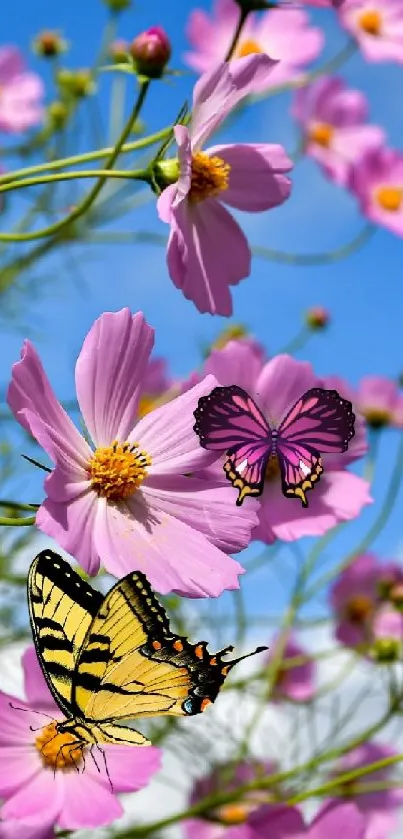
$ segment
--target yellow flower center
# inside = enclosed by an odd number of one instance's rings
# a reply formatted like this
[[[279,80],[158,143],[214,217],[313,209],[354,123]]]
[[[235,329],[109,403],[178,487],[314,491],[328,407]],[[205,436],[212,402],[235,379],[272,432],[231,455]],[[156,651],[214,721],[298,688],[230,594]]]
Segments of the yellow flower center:
[[[259,54],[265,52],[261,47],[258,42],[253,39],[245,39],[238,47],[236,50],[235,57],[238,58],[245,57],[250,55]]]
[[[358,18],[358,22],[362,30],[368,34],[374,36],[378,36],[381,34],[382,24],[382,18],[381,13],[377,10],[367,10],[362,13]]]
[[[379,429],[389,425],[391,421],[391,414],[386,409],[374,408],[363,409],[363,414],[369,426],[374,429]]]
[[[265,481],[269,483],[280,476],[280,469],[278,460],[277,456],[275,456],[270,458],[267,464],[265,472]]]
[[[76,769],[82,760],[83,754],[83,745],[77,745],[77,738],[72,733],[66,732],[58,732],[56,720],[52,722],[43,728],[35,741],[35,745],[41,755],[44,765],[64,771],[74,768]]]
[[[191,177],[191,187],[189,195],[190,201],[196,203],[205,199],[214,197],[228,188],[228,182],[230,170],[230,165],[217,156],[210,156],[203,152],[197,152],[192,156]]]
[[[247,806],[246,804],[239,803],[233,803],[224,805],[217,810],[217,815],[220,822],[226,825],[233,825],[240,824],[246,821],[249,813],[252,808]]]
[[[233,324],[223,330],[218,336],[216,340],[212,343],[211,348],[214,349],[222,349],[232,340],[237,340],[246,336],[248,331],[240,324]]]
[[[151,465],[151,460],[147,453],[139,450],[138,443],[131,444],[127,442],[122,444],[115,440],[110,447],[97,448],[88,464],[88,471],[92,486],[99,496],[114,501],[131,496],[140,486],[148,474],[146,467]]]
[[[330,124],[324,123],[317,123],[312,126],[309,131],[308,136],[311,141],[325,148],[329,148],[334,134],[334,128]]]
[[[348,618],[352,623],[361,624],[365,622],[372,614],[374,609],[371,599],[365,595],[356,595],[350,599],[348,603],[347,602],[346,613]]]
[[[157,400],[159,398],[146,394],[145,394],[139,399],[138,412],[138,417],[141,418],[153,410],[156,406]]]
[[[403,198],[403,188],[401,187],[383,186],[385,187],[379,187],[376,191],[376,199],[379,205],[385,210],[391,212],[396,212],[401,209]]]

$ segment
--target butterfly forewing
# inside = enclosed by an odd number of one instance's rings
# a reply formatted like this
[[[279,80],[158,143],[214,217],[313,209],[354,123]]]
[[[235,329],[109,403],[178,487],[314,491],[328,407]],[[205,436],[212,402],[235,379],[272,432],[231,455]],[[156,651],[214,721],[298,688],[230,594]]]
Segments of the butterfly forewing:
[[[70,714],[72,705],[72,681],[78,655],[88,630],[98,610],[103,598],[101,594],[86,583],[63,558],[49,549],[38,554],[31,565],[28,577],[28,599],[30,618],[37,655],[44,675],[55,701],[66,714]]]

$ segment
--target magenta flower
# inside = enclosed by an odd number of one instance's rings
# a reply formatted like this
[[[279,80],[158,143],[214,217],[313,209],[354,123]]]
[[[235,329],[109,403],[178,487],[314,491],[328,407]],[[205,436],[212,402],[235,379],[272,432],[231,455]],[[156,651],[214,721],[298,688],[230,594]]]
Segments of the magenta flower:
[[[401,426],[401,420],[403,401],[401,392],[394,381],[381,376],[367,376],[362,378],[358,386],[354,402],[359,411],[365,418],[369,426],[374,429],[378,429],[387,426]]]
[[[196,818],[185,820],[184,825],[188,839],[220,839],[225,832],[227,836],[229,826],[245,822],[249,814],[261,804],[263,800],[267,800],[268,790],[257,790],[246,794],[238,801],[223,805],[206,813],[205,818]],[[255,760],[241,762],[235,765],[227,764],[221,764],[217,766],[207,775],[197,780],[193,787],[188,805],[192,806],[210,795],[224,791],[231,791],[242,785],[253,781],[260,777],[268,776],[276,772],[278,767],[273,761],[261,762]]]
[[[307,652],[296,640],[291,633],[284,647],[281,658],[281,662],[287,662],[287,660],[302,657],[306,659],[304,663],[296,665],[292,667],[285,667],[281,663],[277,673],[276,678],[270,700],[274,702],[278,702],[285,699],[289,699],[295,702],[305,702],[311,700],[315,694],[316,690],[315,684],[316,666],[314,660],[309,656]],[[270,650],[267,661],[268,665],[272,659],[276,657],[279,643],[279,638],[270,645]]]
[[[39,441],[56,466],[45,482],[47,497],[37,513],[36,525],[76,558],[89,574],[96,574],[101,563],[117,578],[135,569],[141,569],[159,592],[174,591],[192,596],[217,596],[225,589],[238,587],[238,576],[244,569],[226,553],[243,549],[249,542],[251,531],[257,520],[253,508],[243,517],[235,507],[231,486],[224,488],[220,482],[185,476],[211,463],[193,431],[193,412],[200,396],[209,393],[216,383],[214,377],[207,377],[193,389],[146,415],[133,427],[153,339],[153,331],[139,312],[134,317],[127,308],[115,313],[104,313],[93,325],[85,340],[76,365],[77,397],[88,434],[94,442],[94,450],[78,431],[56,399],[36,351],[28,340],[23,346],[22,360],[14,365],[7,400],[17,420]]]
[[[97,768],[87,749],[84,758],[80,748],[69,751],[64,747],[62,756],[59,749],[71,739],[70,734],[55,734],[55,722],[62,717],[46,685],[33,645],[25,651],[22,660],[25,682],[25,701],[0,691],[0,797],[6,801],[0,813],[5,822],[31,822],[34,838],[49,839],[45,829],[53,824],[65,829],[93,828],[110,823],[121,816],[123,809],[115,793],[133,791],[143,788],[160,767],[160,750],[150,746],[139,747],[107,745],[103,746],[113,791],[109,782],[102,756],[98,755]],[[35,835],[34,828],[41,824],[44,832]],[[26,710],[20,711],[10,707],[10,702]]]
[[[364,152],[381,145],[385,136],[384,131],[378,126],[367,125],[368,109],[366,97],[361,92],[345,88],[343,81],[335,77],[325,76],[317,80],[310,85],[297,91],[294,104],[293,115],[300,124],[304,135],[306,153],[317,161],[329,178],[342,185],[346,184],[351,164],[360,160]]]
[[[246,824],[239,827],[231,828],[226,834],[226,839],[304,839],[339,839],[343,835],[351,839],[368,839],[365,829],[365,819],[354,803],[343,803],[338,802],[322,806],[310,825],[305,824],[302,814],[296,807],[291,807],[281,804],[270,804],[263,806],[251,814]]]
[[[304,508],[283,496],[281,486],[280,471],[277,461],[271,460],[267,468],[265,488],[260,499],[259,523],[253,532],[253,538],[269,544],[278,539],[293,541],[307,535],[312,536],[323,534],[340,522],[349,520],[358,516],[364,506],[372,502],[368,482],[348,471],[346,467],[366,452],[366,441],[362,423],[356,421],[356,433],[349,445],[348,451],[342,454],[323,456],[324,472],[319,482],[309,496],[309,508]],[[298,361],[287,355],[278,355],[267,362],[254,368],[252,381],[252,369],[240,366],[241,374],[239,379],[234,377],[231,382],[221,380],[222,366],[215,364],[216,355],[212,352],[209,362],[209,371],[213,372],[221,385],[236,384],[246,389],[266,417],[271,426],[278,426],[285,414],[305,391],[313,387],[335,387],[317,378],[310,363]],[[207,471],[227,482],[221,464],[218,460]],[[339,391],[342,397],[351,398],[341,387]],[[222,353],[222,358],[231,351],[227,348]]]
[[[330,602],[336,617],[336,623],[335,634],[340,643],[348,647],[355,648],[362,645],[367,649],[372,642],[373,636],[373,621],[377,610],[395,583],[402,581],[403,577],[403,571],[397,563],[390,562],[381,564],[373,554],[364,554],[357,557],[340,575],[333,585],[330,591]]]
[[[25,70],[23,59],[17,48],[10,46],[0,47],[0,131],[15,133],[24,131],[40,123],[43,117],[43,107],[41,101],[44,94],[44,88],[40,77]]]
[[[340,20],[343,26],[355,36],[366,60],[372,62],[395,61],[403,64],[403,8],[401,0],[344,0],[340,8]]]
[[[349,781],[346,785],[346,793],[351,797],[365,820],[365,839],[386,839],[397,826],[399,821],[397,811],[403,804],[403,790],[395,788],[365,793],[360,791],[360,786],[371,783],[381,783],[393,780],[393,766],[369,772],[355,781]],[[336,774],[351,771],[374,763],[398,754],[393,748],[373,742],[367,742],[354,749],[338,761]]]
[[[321,30],[310,25],[308,16],[304,11],[297,9],[271,9],[261,15],[250,15],[243,29],[234,54],[233,59],[258,54],[265,54],[279,62],[270,74],[261,77],[253,92],[266,90],[293,80],[299,75],[306,65],[315,59],[321,51],[324,39]],[[209,71],[224,59],[231,45],[239,18],[239,5],[233,0],[215,0],[213,14],[210,16],[201,9],[195,9],[190,14],[187,27],[187,34],[194,51],[185,54],[185,61],[198,72]]]
[[[222,201],[232,207],[251,212],[262,212],[283,203],[290,195],[291,183],[284,173],[290,171],[292,163],[280,145],[254,144],[217,145],[202,151],[202,146],[233,109],[276,64],[265,55],[257,55],[222,64],[202,76],[194,88],[191,126],[176,125],[174,131],[179,150],[179,165],[178,180],[165,188],[158,200],[159,217],[171,226],[167,254],[168,271],[175,285],[182,290],[184,296],[194,302],[199,311],[229,316],[232,312],[232,302],[229,287],[237,284],[250,273],[251,255],[247,240],[237,223],[222,205]]]
[[[351,167],[348,183],[349,188],[358,200],[362,213],[373,222],[389,229],[398,236],[403,236],[403,153],[387,148],[383,148],[367,152],[360,161]]]

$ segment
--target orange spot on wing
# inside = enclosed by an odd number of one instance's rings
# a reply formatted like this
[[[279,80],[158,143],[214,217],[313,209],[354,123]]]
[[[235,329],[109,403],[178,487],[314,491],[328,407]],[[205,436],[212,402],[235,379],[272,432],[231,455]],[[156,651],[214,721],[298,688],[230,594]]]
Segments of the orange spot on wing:
[[[200,659],[204,658],[203,657],[203,648],[200,644],[195,647],[195,655]]]
[[[201,704],[201,712],[203,712],[208,705],[212,704],[212,701],[208,698],[204,698]]]
[[[152,645],[155,650],[159,650],[161,649],[162,645],[159,641],[155,640],[152,643]]]
[[[174,649],[178,651],[182,651],[183,649],[183,645],[182,641],[178,639],[178,640],[175,641],[173,645]]]
[[[230,668],[227,666],[226,666],[221,669],[221,674],[225,676],[228,674]]]
[[[216,657],[212,657],[210,660],[210,664],[212,665],[216,665],[217,664],[217,660]]]

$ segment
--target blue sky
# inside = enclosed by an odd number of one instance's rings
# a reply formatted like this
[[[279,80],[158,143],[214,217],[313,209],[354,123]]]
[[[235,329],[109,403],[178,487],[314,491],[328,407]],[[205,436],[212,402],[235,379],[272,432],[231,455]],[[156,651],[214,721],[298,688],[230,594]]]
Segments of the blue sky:
[[[3,318],[0,339],[0,386],[4,393],[12,363],[18,356],[22,340],[29,328],[59,397],[70,400],[74,394],[73,365],[83,338],[97,315],[127,305],[134,310],[143,310],[150,323],[156,327],[156,351],[167,357],[174,375],[186,375],[200,360],[200,347],[210,342],[228,322],[199,313],[173,286],[167,274],[163,248],[147,245],[79,246],[43,261],[31,276],[37,278],[33,292],[18,299],[18,317],[7,325]],[[297,356],[311,361],[319,374],[338,373],[356,384],[362,375],[374,372],[396,377],[403,368],[401,325],[403,308],[401,240],[381,229],[364,249],[345,261],[318,267],[285,266],[255,258],[251,276],[234,291],[234,321],[244,322],[273,354],[285,347],[301,327],[303,311],[314,304],[327,306],[333,322],[325,334],[315,335]],[[293,196],[282,208],[257,216],[239,215],[251,243],[292,252],[312,253],[333,250],[352,240],[365,224],[352,199],[325,180],[314,163],[306,159],[295,168]],[[43,28],[59,29],[70,42],[70,51],[63,61],[69,67],[89,66],[96,54],[107,11],[101,0],[55,4],[49,0],[12,0],[2,21],[2,43],[16,43],[27,54],[32,37]],[[402,67],[395,65],[367,65],[357,52],[341,72],[350,84],[363,90],[370,100],[371,120],[386,126],[391,144],[399,146],[403,131],[403,111],[401,104]],[[288,94],[253,106],[220,136],[226,141],[281,142],[290,152],[298,139],[289,112],[291,98]],[[181,58],[187,46],[184,29],[191,3],[186,0],[139,0],[119,21],[119,36],[129,39],[151,24],[164,25],[173,44],[172,67],[186,70]],[[190,98],[194,76],[188,72],[163,85],[155,84],[143,114],[149,130],[154,130],[174,119],[185,97]],[[387,431],[382,442],[374,491],[377,503],[339,539],[340,550],[350,549],[372,521],[382,500],[395,456],[397,433]],[[91,118],[97,117],[95,129],[86,116],[80,117],[69,136],[65,153],[93,148],[100,122],[107,126],[112,78],[108,73],[100,77],[98,117],[91,104]],[[324,28],[327,43],[319,61],[324,62],[339,51],[346,39],[331,11],[309,11],[313,21]],[[153,202],[112,226],[114,230],[167,232],[157,219]],[[377,547],[384,554],[396,553],[402,540],[398,507]],[[26,195],[9,202],[9,211],[1,217],[1,229],[7,229],[28,204]],[[23,497],[35,487],[40,501],[40,484],[37,475],[24,486],[21,478],[17,483]],[[29,64],[50,80],[43,62],[30,55]],[[65,203],[73,203],[79,192],[59,192]],[[195,5],[210,9],[210,0],[199,0]],[[107,133],[101,134],[101,143],[107,144]]]

